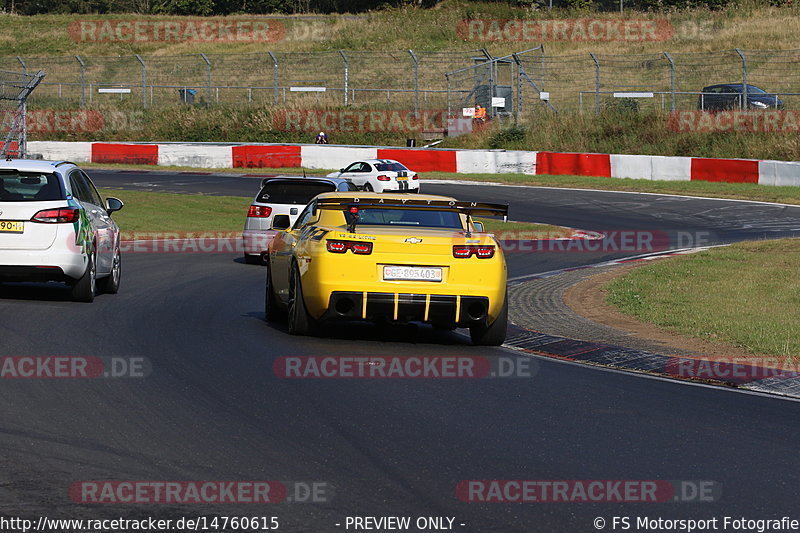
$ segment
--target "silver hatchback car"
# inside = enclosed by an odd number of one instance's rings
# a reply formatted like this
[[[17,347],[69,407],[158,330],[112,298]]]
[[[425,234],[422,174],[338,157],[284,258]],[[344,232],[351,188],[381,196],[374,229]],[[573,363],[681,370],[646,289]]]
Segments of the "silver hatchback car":
[[[74,164],[66,161],[0,160],[0,281],[65,281],[71,288],[72,299],[91,303],[98,291],[117,293],[120,285],[121,265],[119,228],[111,217],[112,213],[121,209],[123,205],[119,199],[109,198],[104,201],[85,172]]]
[[[260,190],[249,208],[243,233],[244,257],[248,264],[262,264],[262,254],[266,251],[270,241],[277,232],[271,229],[274,215],[289,215],[292,225],[304,207],[317,195],[325,192],[346,191],[357,191],[358,189],[350,180],[337,178],[309,177],[275,177],[262,179]]]

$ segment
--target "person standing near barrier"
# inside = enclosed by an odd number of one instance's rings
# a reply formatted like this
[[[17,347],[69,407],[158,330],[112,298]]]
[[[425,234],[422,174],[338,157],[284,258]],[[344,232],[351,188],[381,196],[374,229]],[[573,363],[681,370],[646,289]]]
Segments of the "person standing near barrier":
[[[477,123],[481,125],[485,123],[487,118],[486,111],[480,104],[476,104],[475,108],[474,119]]]
[[[315,143],[316,144],[328,144],[328,139],[326,134],[322,131],[316,136]]]

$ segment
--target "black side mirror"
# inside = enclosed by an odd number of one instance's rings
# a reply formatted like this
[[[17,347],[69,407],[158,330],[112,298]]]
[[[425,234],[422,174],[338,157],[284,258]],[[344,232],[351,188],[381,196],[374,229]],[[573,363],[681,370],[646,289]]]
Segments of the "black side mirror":
[[[291,227],[291,223],[289,215],[274,215],[272,222],[272,229],[281,231],[286,230]]]
[[[345,171],[344,168],[342,168],[338,170],[340,171],[338,172],[343,173]]]
[[[122,201],[118,199],[113,197],[106,198],[106,211],[110,214],[114,212],[119,211],[125,206]]]

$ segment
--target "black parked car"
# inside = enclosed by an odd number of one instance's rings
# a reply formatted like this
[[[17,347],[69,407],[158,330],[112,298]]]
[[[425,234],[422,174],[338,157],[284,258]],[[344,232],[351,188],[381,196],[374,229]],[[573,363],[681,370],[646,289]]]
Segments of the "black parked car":
[[[701,90],[704,94],[698,98],[698,109],[708,111],[739,109],[744,97],[744,84],[738,83],[709,85]],[[783,102],[774,94],[770,94],[758,87],[747,84],[747,109],[783,109]]]

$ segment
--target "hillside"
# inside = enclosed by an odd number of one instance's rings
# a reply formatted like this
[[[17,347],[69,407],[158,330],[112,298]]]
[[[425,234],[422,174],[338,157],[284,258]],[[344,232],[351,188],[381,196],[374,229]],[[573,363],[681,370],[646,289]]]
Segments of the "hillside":
[[[268,50],[281,52],[353,50],[460,50],[486,47],[495,57],[539,45],[540,39],[504,41],[488,31],[471,34],[459,31],[459,23],[464,20],[505,19],[541,20],[578,18],[583,19],[615,20],[620,18],[618,13],[594,13],[578,11],[524,9],[500,3],[465,3],[446,1],[432,9],[394,8],[360,15],[264,16],[211,17],[203,20],[209,22],[244,20],[258,20],[271,22],[283,31],[266,42],[211,42],[202,40],[194,42],[118,40],[98,33],[81,35],[78,23],[83,22],[124,21],[132,23],[174,20],[197,21],[202,19],[187,17],[167,17],[117,14],[109,15],[44,15],[26,16],[0,15],[0,56],[84,55],[89,56],[106,56],[136,54],[171,55],[201,53],[259,53]],[[692,10],[663,13],[626,12],[623,18],[665,20],[671,29],[664,39],[635,41],[575,41],[553,40],[545,42],[547,54],[612,54],[674,52],[697,52],[738,48],[747,49],[785,49],[798,47],[795,28],[800,27],[800,10],[796,7],[739,7],[724,11]]]
[[[676,109],[695,109],[698,91],[706,84],[741,80],[741,60],[734,48],[746,50],[750,80],[770,91],[800,94],[799,53],[766,51],[798,48],[794,28],[800,27],[800,8],[746,6],[716,11],[701,9],[664,12],[591,13],[587,11],[533,10],[496,3],[445,1],[433,8],[393,8],[358,15],[254,16],[197,18],[130,15],[0,15],[0,69],[19,70],[21,58],[29,72],[41,69],[48,74],[30,101],[33,118],[30,139],[106,140],[309,141],[311,130],[296,131],[275,124],[281,109],[310,109],[326,112],[421,109],[438,113],[470,105],[476,71],[469,70],[448,79],[454,92],[448,96],[445,73],[473,65],[483,57],[481,47],[496,57],[538,46],[543,39],[522,39],[504,20],[522,20],[541,30],[527,36],[544,37],[544,49],[521,55],[527,73],[548,92],[558,114],[549,113],[527,83],[522,88],[523,111],[519,128],[497,121],[488,131],[445,141],[444,146],[539,149],[680,155],[800,159],[796,131],[762,132],[672,132],[668,127],[670,79],[676,85]],[[403,145],[410,136],[422,141],[422,132],[394,130],[340,131],[333,129],[332,143]],[[597,81],[606,93],[620,89],[661,91],[659,98],[642,101],[639,113],[616,113],[608,94],[596,102],[593,92]],[[590,38],[575,29],[615,28],[625,21],[656,29],[647,38]],[[326,85],[325,93],[290,93],[291,85]],[[180,106],[179,89],[196,90],[197,106]],[[129,87],[129,95],[99,94],[99,87]],[[552,20],[568,21],[572,34],[554,32]],[[800,96],[782,96],[788,110],[800,108]],[[498,73],[498,83],[516,84],[505,70]],[[165,32],[166,23],[179,27],[179,37]],[[597,80],[592,53],[599,58],[601,73]],[[677,65],[671,78],[666,51]],[[415,97],[414,63],[416,59],[419,91]],[[94,115],[86,128],[86,112]],[[77,55],[84,64],[82,77]],[[53,114],[67,113],[63,121]],[[140,54],[145,70],[134,54]]]

